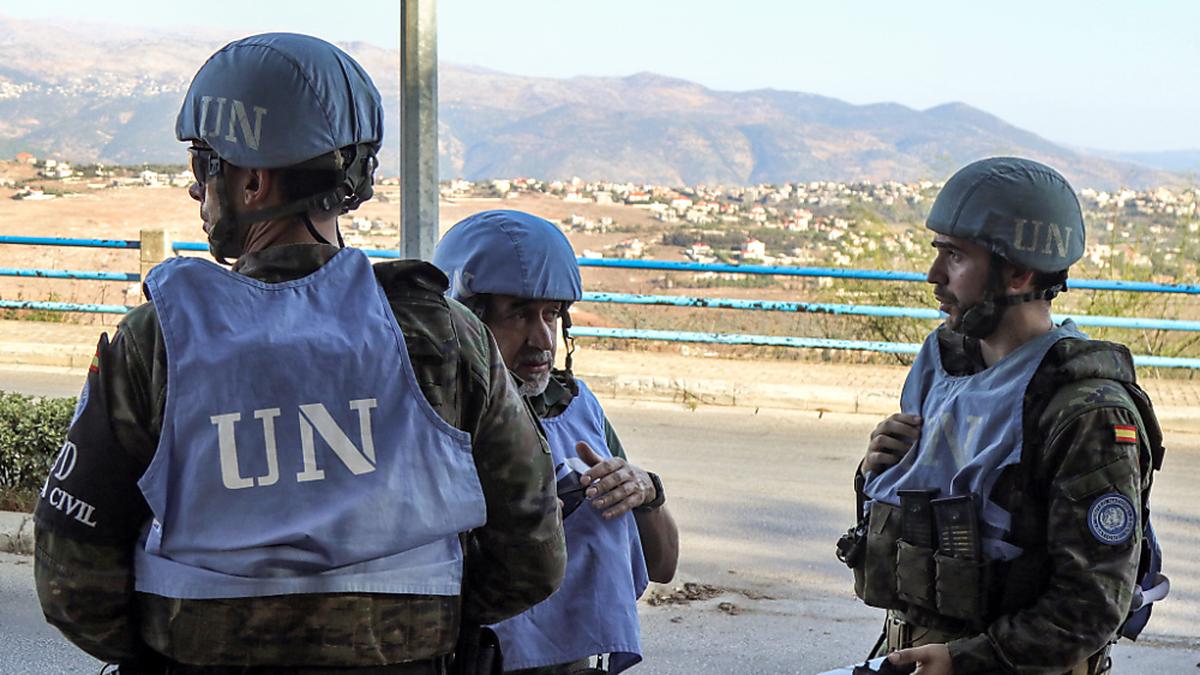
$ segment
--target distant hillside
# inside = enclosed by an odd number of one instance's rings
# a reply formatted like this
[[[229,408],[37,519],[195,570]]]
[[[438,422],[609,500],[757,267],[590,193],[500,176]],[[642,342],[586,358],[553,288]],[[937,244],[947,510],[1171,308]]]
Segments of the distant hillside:
[[[1152,186],[1185,180],[1161,170],[1176,166],[1067,149],[964,104],[951,103],[921,111],[891,103],[856,105],[812,94],[771,90],[717,92],[691,82],[645,73],[624,77],[532,78],[443,63],[439,72],[441,169],[443,177],[579,177],[665,184],[702,183],[745,184],[818,180],[941,180],[960,165],[986,155],[1019,154],[1057,166],[1080,187]],[[0,17],[0,157],[23,150],[78,161],[128,164],[182,162],[185,156],[173,133],[175,116],[188,81],[207,56],[234,35],[212,32],[166,33],[62,22],[22,21]],[[385,173],[397,174],[399,99],[399,53],[360,43],[341,45],[364,64],[384,95],[388,127],[381,159]],[[1195,170],[1195,161],[1179,163],[1179,171]]]
[[[443,175],[476,178],[522,175],[562,178],[574,175],[671,184],[696,183],[754,184],[825,179],[858,180],[940,180],[965,163],[989,155],[1016,154],[1044,161],[1064,171],[1077,185],[1108,188],[1124,185],[1139,187],[1179,182],[1179,178],[1148,167],[1087,155],[1056,144],[965,104],[951,103],[920,111],[892,103],[857,105],[813,94],[772,90],[717,92],[691,82],[645,73],[622,78],[583,77],[561,80],[515,76],[476,68],[442,64],[439,84]]]
[[[1102,152],[1098,151],[1094,153],[1098,156],[1139,164],[1151,168],[1185,174],[1195,175],[1200,174],[1200,149],[1192,150],[1163,151],[1155,152]]]
[[[106,24],[14,20],[0,16],[0,157],[24,150],[80,162],[135,163],[184,163],[187,154],[174,136],[175,119],[189,80],[214,50],[238,36],[215,31],[190,31],[186,34],[115,28]],[[399,54],[394,50],[386,50],[363,43],[340,44],[368,69],[385,100],[385,115],[392,120],[399,120]],[[399,144],[391,136],[396,126],[385,127],[385,149],[380,155],[386,172],[398,173],[398,159],[386,150]]]

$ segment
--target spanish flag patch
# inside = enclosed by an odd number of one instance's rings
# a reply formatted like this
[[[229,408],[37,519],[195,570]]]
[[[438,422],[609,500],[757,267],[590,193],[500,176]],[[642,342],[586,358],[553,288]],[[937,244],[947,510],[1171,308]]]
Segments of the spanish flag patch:
[[[1137,443],[1137,430],[1135,426],[1121,425],[1114,425],[1115,441],[1119,443]]]
[[[100,364],[99,357],[99,350],[94,354],[94,355],[89,368],[89,373],[98,373]]]

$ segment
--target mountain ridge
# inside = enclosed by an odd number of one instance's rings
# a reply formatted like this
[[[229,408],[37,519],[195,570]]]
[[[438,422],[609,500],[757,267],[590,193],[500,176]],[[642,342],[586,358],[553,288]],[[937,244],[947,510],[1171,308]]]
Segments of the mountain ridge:
[[[621,77],[585,75],[562,79],[521,76],[480,66],[441,63],[439,70],[439,143],[441,176],[479,179],[530,176],[549,179],[574,177],[658,184],[743,184],[825,180],[941,180],[959,166],[985,155],[1020,154],[1058,167],[1079,187],[1113,188],[1181,184],[1186,178],[1156,169],[1156,161],[1189,169],[1192,154],[1091,152],[1064,147],[962,102],[949,102],[919,110],[893,102],[855,104],[814,93],[767,88],[727,92],[648,70]],[[217,31],[186,33],[63,22],[20,20],[0,17],[0,155],[25,151],[76,161],[130,164],[182,162],[184,154],[172,131],[179,103],[196,68],[231,36]],[[340,44],[370,71],[384,98],[386,120],[399,119],[399,53],[362,42]],[[386,174],[398,173],[398,125],[387,123],[381,161]]]

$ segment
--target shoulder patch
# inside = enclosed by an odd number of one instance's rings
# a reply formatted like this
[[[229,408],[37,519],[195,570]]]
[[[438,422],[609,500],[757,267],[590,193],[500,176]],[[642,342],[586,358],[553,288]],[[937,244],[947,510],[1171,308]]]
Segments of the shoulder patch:
[[[1123,425],[1114,425],[1113,427],[1116,442],[1121,443],[1137,443],[1137,429],[1135,426]]]
[[[1134,507],[1130,499],[1120,493],[1110,493],[1098,497],[1089,508],[1088,517],[1088,527],[1094,538],[1101,543],[1109,545],[1118,545],[1126,543],[1132,537],[1136,523],[1136,515]]]

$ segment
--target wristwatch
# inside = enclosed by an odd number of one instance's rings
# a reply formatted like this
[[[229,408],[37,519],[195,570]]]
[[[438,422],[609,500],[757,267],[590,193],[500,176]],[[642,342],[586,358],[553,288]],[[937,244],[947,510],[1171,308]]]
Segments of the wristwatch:
[[[658,475],[652,472],[648,472],[651,481],[656,493],[656,497],[652,501],[644,503],[633,509],[636,513],[647,513],[652,512],[660,508],[665,502],[665,493],[663,489],[662,481]]]

